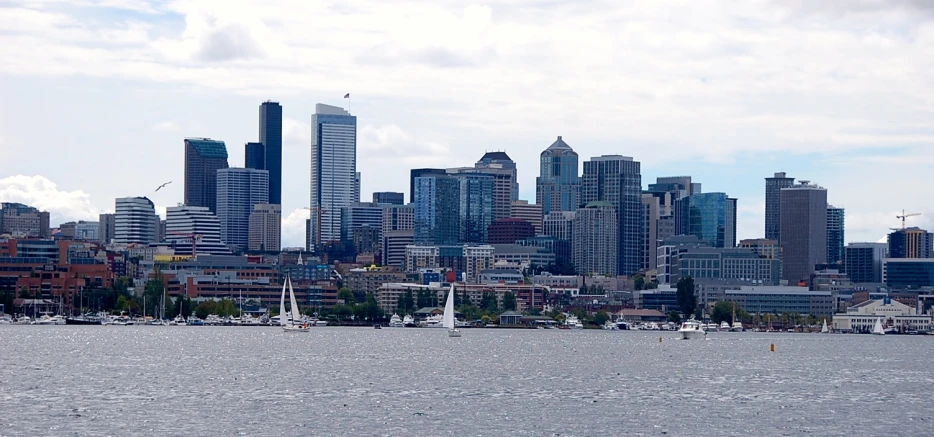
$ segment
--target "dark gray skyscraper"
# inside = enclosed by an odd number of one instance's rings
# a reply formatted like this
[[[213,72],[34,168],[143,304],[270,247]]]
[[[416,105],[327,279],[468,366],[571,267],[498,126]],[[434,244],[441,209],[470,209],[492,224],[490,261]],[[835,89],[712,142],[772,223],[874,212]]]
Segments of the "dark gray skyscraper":
[[[540,175],[536,181],[536,203],[542,206],[542,214],[548,214],[553,211],[576,211],[580,205],[579,156],[559,135],[556,141],[540,154]]]
[[[254,169],[265,170],[265,146],[261,143],[252,143],[245,143],[245,163],[244,167]]]
[[[372,202],[379,204],[404,205],[404,193],[398,192],[374,192],[372,196]]]
[[[800,184],[781,189],[781,218],[780,243],[783,255],[783,279],[787,279],[792,284],[809,279],[815,268],[815,264],[825,263],[827,259],[827,190],[802,180]]]
[[[781,189],[790,187],[794,185],[794,178],[786,177],[786,173],[782,172],[776,172],[772,178],[765,178],[766,182],[765,203],[765,239],[780,240],[781,224]]]
[[[827,263],[843,263],[844,259],[845,235],[845,212],[844,208],[829,205],[827,212]]]
[[[269,171],[269,204],[281,204],[282,174],[282,107],[278,102],[266,101],[259,107],[259,142],[263,144],[265,155],[264,161],[265,169]],[[251,167],[248,163],[247,168],[261,168],[259,167]]]
[[[225,143],[205,138],[188,138],[184,140],[185,146],[185,172],[184,205],[206,207],[213,213],[216,213],[217,179],[217,170],[228,168],[228,155]]]
[[[584,171],[581,188],[581,202],[587,204],[596,201],[608,202],[616,207],[619,224],[618,231],[618,275],[632,275],[640,270],[642,258],[643,216],[641,197],[642,192],[641,183],[640,163],[631,158],[617,155],[605,155],[592,158],[584,163]]]

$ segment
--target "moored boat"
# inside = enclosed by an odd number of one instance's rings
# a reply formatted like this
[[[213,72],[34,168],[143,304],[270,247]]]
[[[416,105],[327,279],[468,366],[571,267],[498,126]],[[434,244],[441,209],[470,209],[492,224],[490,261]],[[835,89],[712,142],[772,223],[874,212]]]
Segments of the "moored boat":
[[[681,327],[678,332],[682,339],[688,340],[689,339],[702,339],[706,337],[707,333],[704,329],[704,325],[696,320],[689,320],[682,323]]]

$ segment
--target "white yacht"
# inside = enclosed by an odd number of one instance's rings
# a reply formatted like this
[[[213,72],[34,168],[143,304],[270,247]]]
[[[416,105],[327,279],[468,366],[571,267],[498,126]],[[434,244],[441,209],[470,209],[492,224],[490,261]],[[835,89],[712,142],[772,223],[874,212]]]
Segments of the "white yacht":
[[[403,319],[403,326],[406,327],[416,327],[417,325],[413,316],[409,315],[405,315]]]
[[[607,320],[603,326],[602,328],[605,330],[617,330],[619,329],[616,322],[610,321],[612,320]]]
[[[621,318],[620,318],[615,322],[617,329],[618,330],[630,330],[630,324]]]
[[[422,323],[422,327],[435,328],[440,328],[444,327],[443,322],[444,318],[443,315],[431,315],[425,319]]]
[[[398,314],[393,314],[391,318],[390,319],[389,324],[388,326],[393,328],[402,327],[404,326],[402,318],[399,317]]]
[[[737,320],[734,320],[730,329],[730,331],[735,332],[740,332],[744,330],[743,326],[741,322]]]
[[[175,323],[171,323],[175,326],[187,326],[187,320],[179,314],[173,321]]]
[[[656,331],[657,331],[661,329],[657,323],[653,322],[652,322],[647,323],[643,329],[647,330]]]
[[[707,324],[702,324],[702,326],[706,332],[714,332],[718,331],[718,327],[720,326],[715,323],[709,323]]]
[[[568,315],[565,321],[565,326],[570,329],[583,329],[583,325],[580,321],[579,318],[573,315]]]
[[[731,330],[731,325],[725,320],[721,322],[719,326],[719,331],[727,332]]]
[[[678,331],[682,339],[702,339],[706,337],[707,333],[704,329],[704,325],[696,320],[689,320],[682,323],[681,327]]]
[[[829,333],[829,329],[825,318],[823,321],[823,324],[820,332],[823,333]]]

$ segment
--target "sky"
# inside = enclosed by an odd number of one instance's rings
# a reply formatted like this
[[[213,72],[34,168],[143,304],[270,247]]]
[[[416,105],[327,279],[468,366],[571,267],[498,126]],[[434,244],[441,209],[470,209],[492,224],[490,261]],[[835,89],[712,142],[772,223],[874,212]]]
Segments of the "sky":
[[[187,0],[163,2],[143,0],[0,0],[0,201],[19,201],[50,211],[53,226],[71,220],[96,220],[99,213],[113,211],[115,197],[149,196],[161,212],[183,200],[184,137],[206,137],[226,141],[231,166],[243,166],[243,144],[258,140],[258,107],[265,99],[281,102],[284,111],[283,246],[303,246],[309,187],[310,121],[316,102],[342,106],[358,117],[358,170],[362,172],[362,199],[369,200],[373,191],[407,191],[410,168],[470,166],[489,150],[503,150],[518,163],[520,198],[534,201],[539,154],[560,135],[585,159],[615,153],[641,161],[644,187],[658,176],[691,175],[708,192],[724,192],[738,199],[738,238],[755,238],[764,235],[764,179],[779,171],[827,187],[829,203],[846,208],[846,241],[878,241],[901,222],[895,217],[902,209],[923,214],[909,219],[909,224],[934,230],[931,190],[934,173],[934,3],[922,0],[644,1],[577,0],[403,1],[376,0],[300,1]],[[154,189],[167,180],[173,183],[156,193]]]

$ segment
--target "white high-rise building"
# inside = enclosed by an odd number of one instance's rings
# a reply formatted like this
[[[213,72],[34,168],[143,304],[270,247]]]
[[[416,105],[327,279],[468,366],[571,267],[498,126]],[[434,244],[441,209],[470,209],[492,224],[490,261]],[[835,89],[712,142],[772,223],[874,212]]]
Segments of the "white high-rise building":
[[[311,218],[307,227],[308,235],[306,239],[309,245],[315,245],[323,242],[339,240],[341,228],[341,208],[348,206],[359,198],[356,167],[356,118],[342,108],[318,103],[312,119],[310,198]]]
[[[217,171],[217,217],[220,221],[220,230],[221,240],[229,246],[231,250],[240,252],[248,248],[250,235],[249,231],[250,217],[255,205],[268,204],[269,184],[269,171],[247,168],[226,168]]]
[[[181,206],[167,208],[165,225],[166,229],[165,241],[175,244],[175,253],[181,255],[211,254],[216,255],[230,254],[230,250],[221,240],[220,221],[207,207]],[[193,245],[191,239],[195,240]]]
[[[281,250],[281,206],[274,204],[259,204],[254,206],[253,211],[249,218],[249,249],[259,251],[277,251]]]
[[[118,244],[148,244],[158,241],[158,231],[159,219],[155,212],[154,203],[146,197],[127,197],[125,198],[117,198],[115,202],[114,227],[114,242]]]

